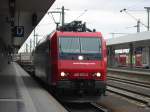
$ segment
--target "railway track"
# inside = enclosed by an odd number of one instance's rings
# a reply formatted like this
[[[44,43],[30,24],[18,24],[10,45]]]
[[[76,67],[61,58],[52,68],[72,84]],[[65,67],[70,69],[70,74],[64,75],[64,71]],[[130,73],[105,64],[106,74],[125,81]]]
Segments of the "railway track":
[[[109,109],[107,109],[95,103],[82,103],[84,102],[80,103],[82,102],[78,103],[72,103],[68,102],[70,103],[65,103],[61,101],[60,100],[55,94],[52,90],[49,90],[48,85],[47,85],[40,80],[38,79],[40,78],[35,77],[34,74],[30,73],[33,78],[46,90],[54,97],[55,97],[57,101],[61,103],[68,112],[111,112],[107,110]]]
[[[112,76],[107,76],[107,77],[108,80],[112,80],[121,82],[131,84],[138,86],[147,87],[145,88],[150,88],[150,83],[139,81],[129,79],[125,78],[114,77]]]
[[[63,103],[63,105],[68,111],[69,112],[111,112],[109,111],[105,108],[95,103]]]
[[[108,82],[107,91],[114,93],[127,98],[130,99],[135,100],[135,101],[143,104],[147,106],[150,106],[150,83],[140,82],[142,81],[137,81],[129,79],[116,77],[108,76]]]

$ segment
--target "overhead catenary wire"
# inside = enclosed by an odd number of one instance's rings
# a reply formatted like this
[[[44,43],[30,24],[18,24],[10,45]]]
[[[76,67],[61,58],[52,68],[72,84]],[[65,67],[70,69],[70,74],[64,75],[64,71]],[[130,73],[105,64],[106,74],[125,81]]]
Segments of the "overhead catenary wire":
[[[120,12],[124,12],[128,15],[133,19],[136,21],[139,21],[139,19],[138,19],[129,13],[125,7],[124,9],[120,10]],[[140,24],[147,28],[147,25],[146,25],[142,22],[140,20]]]
[[[127,35],[131,33],[124,33],[114,32],[110,32],[112,33],[108,33],[112,35],[112,38],[116,37],[114,36],[117,35]]]
[[[56,14],[57,13],[58,15],[59,13],[61,18],[61,13],[60,11],[52,11],[47,13],[49,14],[47,15],[51,14],[51,16],[55,24],[56,24],[60,23],[60,19],[59,17],[59,22],[56,22],[56,21],[53,14],[55,13]]]
[[[76,20],[85,14],[88,10],[86,9],[85,8],[84,12],[79,15],[75,20]]]
[[[39,24],[38,27],[42,27],[54,24],[52,23],[45,23],[43,24]]]
[[[71,21],[72,22],[77,20],[85,14],[88,10],[86,9],[77,17],[75,17],[77,18]]]

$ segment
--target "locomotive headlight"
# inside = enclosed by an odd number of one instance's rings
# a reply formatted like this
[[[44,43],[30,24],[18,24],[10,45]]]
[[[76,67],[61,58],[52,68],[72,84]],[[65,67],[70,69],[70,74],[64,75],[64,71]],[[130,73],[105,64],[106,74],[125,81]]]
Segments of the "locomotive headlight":
[[[61,72],[61,77],[64,77],[66,75],[65,72]]]
[[[99,73],[96,73],[97,78],[98,77],[101,77],[101,73],[97,72]]]
[[[82,56],[78,56],[79,61],[80,60],[83,60],[84,57]]]

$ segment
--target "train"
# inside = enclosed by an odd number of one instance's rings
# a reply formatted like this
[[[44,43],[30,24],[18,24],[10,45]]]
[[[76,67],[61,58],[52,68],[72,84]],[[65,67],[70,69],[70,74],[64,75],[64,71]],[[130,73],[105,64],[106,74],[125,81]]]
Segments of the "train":
[[[101,33],[94,30],[93,31],[85,27],[85,22],[84,24],[80,21],[74,21],[58,28],[50,34],[42,39],[38,44],[33,54],[33,59],[35,71],[35,76],[42,80],[44,82],[49,85],[49,87],[53,88],[60,94],[67,94],[71,93],[82,97],[87,96],[100,97],[100,96],[105,94],[106,88],[106,82],[107,66],[106,43]]]

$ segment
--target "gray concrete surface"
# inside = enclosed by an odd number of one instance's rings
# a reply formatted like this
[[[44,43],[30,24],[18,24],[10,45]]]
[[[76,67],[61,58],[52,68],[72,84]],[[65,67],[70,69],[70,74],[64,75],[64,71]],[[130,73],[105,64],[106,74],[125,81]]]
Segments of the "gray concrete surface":
[[[109,109],[110,111],[111,112],[150,112],[150,108],[146,106],[144,106],[144,105],[137,102],[135,102],[131,100],[129,100],[118,95],[108,92],[107,93],[106,92],[107,96],[102,97],[100,101],[98,101],[98,105],[99,103],[100,105],[105,107]]]
[[[0,72],[0,112],[67,112],[49,93],[43,89],[34,81],[32,79],[18,64],[14,63],[10,64],[8,64],[8,66]]]

